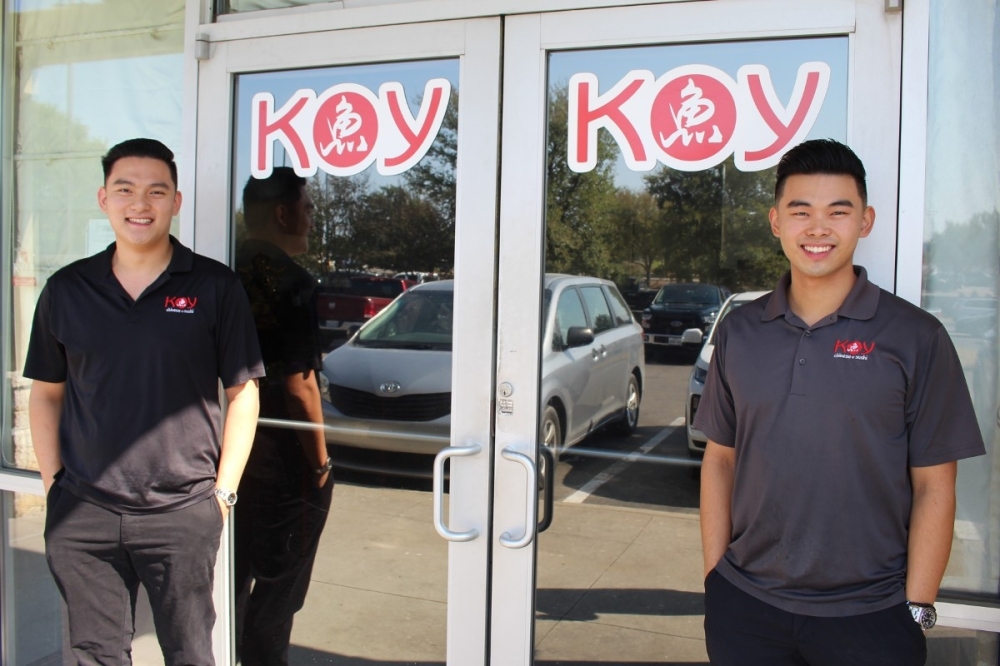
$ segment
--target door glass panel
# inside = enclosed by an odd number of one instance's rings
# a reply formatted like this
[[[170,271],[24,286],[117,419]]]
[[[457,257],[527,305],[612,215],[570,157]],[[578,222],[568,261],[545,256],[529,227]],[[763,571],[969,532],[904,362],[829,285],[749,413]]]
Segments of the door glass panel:
[[[770,289],[788,266],[768,226],[776,162],[787,148],[808,138],[847,139],[847,37],[818,38],[557,52],[549,55],[546,208],[546,297],[559,303],[558,316],[543,322],[541,441],[560,450],[554,476],[555,503],[552,526],[538,537],[535,644],[537,663],[704,663],[702,560],[698,516],[698,467],[705,437],[686,427],[692,406],[697,404],[712,346],[702,346],[730,293],[742,294],[729,304],[735,308],[754,292]],[[577,282],[594,335],[568,346],[567,287]]]
[[[261,385],[261,424],[239,494],[234,547],[238,650],[244,663],[276,663],[281,633],[290,631],[290,663],[444,663],[448,548],[432,526],[431,474],[433,455],[449,443],[457,121],[458,59],[247,74],[238,76],[232,197],[233,262],[251,299],[268,375]],[[317,488],[316,468],[330,455],[337,486]]]
[[[942,586],[947,594],[995,601],[1000,585],[1000,559],[998,555],[1000,479],[997,451],[1000,444],[1000,355],[998,349],[1000,278],[1000,91],[996,84],[996,63],[980,61],[972,45],[1000,44],[1000,2],[981,3],[967,11],[956,13],[957,3],[951,0],[930,1],[930,21],[928,69],[927,156],[922,297],[921,305],[940,319],[948,330],[961,358],[989,457],[959,462],[958,501],[952,553]],[[962,103],[961,96],[980,90],[975,104]],[[947,45],[960,42],[971,46],[956,50]],[[962,132],[961,127],[974,127],[974,133]]]
[[[21,377],[36,300],[49,277],[59,268],[105,248],[115,238],[105,215],[99,209],[95,194],[101,182],[100,157],[117,142],[137,136],[155,137],[180,153],[182,128],[184,0],[166,0],[152,11],[145,5],[119,0],[98,3],[4,2],[3,80],[6,84],[2,113],[11,130],[6,135],[1,170],[4,174],[2,224],[6,254],[0,270],[0,336],[6,341],[0,359],[4,380],[0,390],[0,422],[2,466],[37,471],[27,419],[27,397],[32,381]]]

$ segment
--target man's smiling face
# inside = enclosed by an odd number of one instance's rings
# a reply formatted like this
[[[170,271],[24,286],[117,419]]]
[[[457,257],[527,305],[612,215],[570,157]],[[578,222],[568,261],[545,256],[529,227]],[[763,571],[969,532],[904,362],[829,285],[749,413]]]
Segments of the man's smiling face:
[[[180,211],[181,196],[172,180],[170,170],[166,163],[155,158],[137,157],[125,157],[116,161],[107,178],[105,185],[98,190],[98,201],[102,211],[106,213],[113,229],[119,246],[130,246],[136,249],[150,249],[169,242],[170,219]]]
[[[813,174],[790,176],[785,182],[781,197],[769,215],[772,232],[779,238],[784,252],[790,261],[793,283],[798,279],[836,279],[849,273],[853,277],[853,255],[859,239],[868,236],[873,226],[875,215],[874,210],[863,203],[854,178],[846,175]]]

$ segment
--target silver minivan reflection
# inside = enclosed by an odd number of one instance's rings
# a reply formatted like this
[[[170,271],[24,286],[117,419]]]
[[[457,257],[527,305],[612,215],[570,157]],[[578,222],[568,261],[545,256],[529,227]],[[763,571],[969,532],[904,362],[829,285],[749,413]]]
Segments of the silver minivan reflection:
[[[321,380],[328,443],[352,447],[433,455],[450,443],[453,281],[428,282],[407,290],[347,341],[324,358]],[[645,370],[642,331],[613,282],[599,278],[549,274],[545,277],[543,318],[540,439],[556,453],[582,440],[593,431],[608,424],[628,434],[637,427]]]

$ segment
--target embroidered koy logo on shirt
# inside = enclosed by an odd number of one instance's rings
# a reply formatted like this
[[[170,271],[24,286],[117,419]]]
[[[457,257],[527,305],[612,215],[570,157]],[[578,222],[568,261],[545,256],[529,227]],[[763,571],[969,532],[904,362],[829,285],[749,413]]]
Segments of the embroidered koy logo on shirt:
[[[177,313],[193,314],[197,301],[197,297],[175,296],[167,296],[165,300],[165,311]]]
[[[834,358],[844,358],[854,360],[868,360],[869,354],[871,354],[875,348],[875,342],[868,342],[844,340],[837,340],[834,346]]]

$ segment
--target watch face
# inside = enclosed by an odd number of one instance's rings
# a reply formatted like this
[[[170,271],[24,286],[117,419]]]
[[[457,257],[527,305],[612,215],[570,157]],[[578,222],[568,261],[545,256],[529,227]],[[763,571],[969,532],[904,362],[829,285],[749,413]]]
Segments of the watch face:
[[[936,610],[931,606],[922,606],[910,605],[909,608],[913,618],[924,631],[934,627],[937,619]]]
[[[228,506],[233,506],[237,501],[237,493],[233,492],[229,492],[227,493],[221,490],[217,490],[216,495]]]

